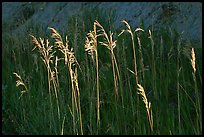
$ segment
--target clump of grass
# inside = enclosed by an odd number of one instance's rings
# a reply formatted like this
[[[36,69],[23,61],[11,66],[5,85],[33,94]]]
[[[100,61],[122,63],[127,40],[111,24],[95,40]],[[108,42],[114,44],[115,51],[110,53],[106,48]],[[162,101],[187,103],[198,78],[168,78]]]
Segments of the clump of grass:
[[[92,60],[96,66],[96,75],[97,91],[97,133],[99,133],[100,127],[100,98],[99,85],[99,81],[98,66],[98,52],[97,41],[97,37],[101,35],[97,35],[96,25],[97,23],[95,20],[93,27],[93,31],[90,31],[87,35],[85,43],[85,51],[87,51],[91,56]],[[94,59],[95,56],[95,61]]]
[[[21,61],[24,53],[28,58],[30,54],[22,51],[27,45],[20,46],[17,40],[9,43],[9,38],[3,43],[8,44],[4,50],[4,63],[3,76],[4,81],[2,85],[12,85],[3,90],[3,106],[3,130],[8,132],[13,130],[20,134],[48,134],[50,129],[50,134],[95,134],[171,134],[199,134],[202,132],[201,93],[199,91],[202,84],[201,79],[195,78],[203,72],[199,68],[199,53],[195,54],[195,49],[189,48],[187,56],[189,60],[185,63],[180,53],[180,46],[183,46],[181,41],[176,45],[177,40],[167,34],[158,37],[154,31],[144,31],[143,35],[134,32],[143,31],[139,29],[132,31],[129,24],[124,20],[128,30],[122,30],[118,37],[111,31],[104,31],[109,27],[102,26],[98,21],[94,21],[94,30],[88,33],[84,44],[84,38],[87,28],[82,31],[85,33],[79,33],[78,25],[74,25],[76,30],[71,33],[74,37],[69,37],[69,42],[67,35],[64,41],[60,34],[53,28],[49,28],[52,34],[51,36],[54,40],[52,47],[48,41],[41,38],[37,39],[32,35],[33,41],[35,46],[33,50],[38,49],[44,64],[40,65],[35,57],[35,65],[29,65],[24,68],[26,63]],[[34,75],[30,72],[33,79],[29,84],[22,80],[18,74],[14,73],[20,82],[17,82],[18,86],[22,86],[22,93],[20,97],[12,92],[15,86],[9,77],[14,68],[12,60],[15,62],[15,69],[26,70],[25,75],[31,70],[33,66],[38,66],[38,73]],[[85,46],[85,50],[90,54],[94,66],[90,69],[88,60],[83,58],[84,49],[81,45]],[[106,56],[105,47],[110,52],[112,65],[103,61],[110,58]],[[144,112],[141,105],[139,110],[137,101],[141,96],[145,105]],[[122,106],[118,100],[111,99],[112,96],[119,98],[121,92]],[[92,108],[92,100],[97,100],[96,105],[96,112]],[[150,65],[150,71],[144,72],[144,64]],[[24,92],[28,90],[34,92],[29,92],[28,98],[23,98]],[[18,45],[18,47],[9,51],[9,44],[14,45]],[[128,36],[120,35],[126,31],[130,33],[131,39]],[[44,76],[44,70],[42,65],[46,66],[47,77]],[[50,107],[50,117],[47,117],[46,112]],[[131,44],[136,46],[134,48],[124,47]],[[44,86],[48,76],[48,88]],[[80,24],[80,19],[78,18],[75,23]],[[192,70],[193,77],[187,73]],[[129,76],[128,70],[135,75]],[[18,101],[18,97],[21,98],[21,105]],[[135,59],[131,55],[135,51]],[[126,68],[134,67],[134,71]],[[30,88],[25,88],[22,83],[23,83]],[[49,94],[43,93],[48,89]],[[137,79],[140,84],[136,85]],[[95,91],[96,86],[96,97],[94,97]],[[104,66],[100,68],[99,63]],[[133,44],[137,40],[138,44]],[[97,122],[92,122],[96,118]],[[73,44],[74,49],[70,48]],[[190,59],[191,66],[188,64]],[[145,92],[144,89],[151,92]],[[66,90],[72,91],[67,93]],[[157,44],[158,40],[161,44]],[[139,92],[131,92],[135,90]],[[35,91],[43,91],[41,93]],[[135,95],[137,93],[142,96]],[[89,109],[86,108],[90,104]],[[83,27],[88,27],[84,24]],[[68,114],[69,110],[71,115]],[[123,54],[121,55],[121,49]],[[96,84],[90,84],[96,82]]]
[[[73,123],[73,129],[75,134],[78,134],[79,131],[77,129],[75,124],[77,120],[77,119],[75,119],[75,108],[77,115],[76,113],[77,118],[79,118],[80,124],[79,123],[80,130],[80,134],[84,135],[83,134],[83,130],[82,121],[81,111],[80,98],[80,94],[78,82],[77,65],[79,66],[79,65],[76,59],[72,47],[70,50],[69,47],[68,42],[68,38],[66,35],[65,44],[63,42],[62,38],[58,32],[53,28],[49,28],[51,31],[51,37],[55,40],[55,44],[56,48],[58,48],[64,56],[65,65],[67,65],[70,75],[71,84],[72,88],[72,105]],[[57,70],[56,67],[55,70]],[[57,60],[57,57],[56,58]]]
[[[48,80],[48,86],[50,98],[50,103],[51,107],[50,109],[51,113],[50,120],[51,123],[52,118],[54,122],[53,108],[52,104],[51,91],[51,82],[52,82],[55,93],[56,100],[57,102],[58,115],[58,119],[59,123],[61,120],[60,113],[59,100],[58,96],[59,92],[59,88],[58,67],[58,61],[62,60],[63,59],[65,61],[65,65],[67,65],[71,82],[72,90],[72,108],[73,128],[74,134],[79,134],[79,130],[80,130],[80,134],[83,134],[82,117],[81,113],[80,98],[80,94],[78,82],[77,65],[79,66],[79,65],[74,55],[73,49],[70,49],[68,43],[68,39],[66,35],[66,40],[64,45],[62,38],[58,32],[53,28],[49,28],[51,31],[51,36],[55,41],[55,45],[49,45],[49,42],[47,38],[46,42],[46,46],[45,47],[44,40],[45,39],[39,38],[39,42],[34,36],[31,35],[32,39],[32,41],[35,46],[33,49],[34,50],[38,47],[40,53],[42,57],[41,58],[46,66],[47,70]],[[55,55],[54,57],[54,55],[57,50],[64,54],[64,58],[59,58]],[[59,131],[61,131],[61,135],[63,132],[63,125],[62,128],[59,124]],[[58,49],[54,51],[54,46]],[[55,56],[55,63],[52,58],[54,58]],[[53,66],[53,65],[50,64],[54,64],[54,68],[50,67]],[[77,122],[79,118],[79,124],[77,124],[78,122]],[[52,128],[50,123],[50,130]],[[64,119],[62,124],[64,125]]]
[[[113,34],[110,30],[109,35],[108,35],[103,26],[97,21],[96,20],[96,24],[100,29],[98,31],[100,36],[104,36],[103,37],[105,41],[106,42],[98,42],[103,46],[104,46],[110,51],[112,66],[113,77],[115,93],[116,112],[117,114],[118,112],[117,105],[118,97],[119,99],[118,92],[118,87],[120,87],[120,92],[122,104],[123,111],[124,110],[124,106],[123,95],[122,83],[119,70],[117,61],[114,53],[114,49],[116,48],[117,44],[116,45],[117,40],[113,40]],[[119,120],[118,115],[116,114],[117,120]],[[126,132],[126,128],[125,126],[125,130]],[[116,71],[115,69],[116,67]],[[124,115],[124,112],[123,113]]]
[[[115,67],[113,66],[116,66],[116,68],[119,80],[120,82],[120,76],[117,63],[114,53],[114,51],[113,51],[116,46],[116,42],[117,40],[114,41],[113,38],[113,32],[112,34],[110,30],[110,35],[109,37],[102,25],[97,21],[96,20],[96,24],[99,28],[100,27],[99,33],[101,31],[100,35],[101,33],[102,37],[103,35],[106,42],[98,42],[102,45],[106,47],[110,50],[111,54],[112,62],[112,66],[114,78],[114,82],[115,92],[116,97],[118,97],[118,92],[117,75],[114,73],[116,73],[115,71]]]
[[[35,47],[31,50],[34,51],[37,47],[39,51],[41,56],[42,56],[41,58],[47,69],[48,84],[48,88],[50,99],[50,131],[51,133],[52,126],[51,122],[53,119],[54,126],[55,126],[53,110],[52,100],[51,91],[51,82],[53,78],[53,76],[50,64],[53,63],[52,57],[53,59],[54,55],[55,52],[57,52],[52,50],[53,46],[49,46],[49,41],[47,38],[45,43],[44,44],[44,39],[41,38],[40,37],[38,42],[37,38],[32,35],[30,35],[32,38],[32,43],[33,43]]]

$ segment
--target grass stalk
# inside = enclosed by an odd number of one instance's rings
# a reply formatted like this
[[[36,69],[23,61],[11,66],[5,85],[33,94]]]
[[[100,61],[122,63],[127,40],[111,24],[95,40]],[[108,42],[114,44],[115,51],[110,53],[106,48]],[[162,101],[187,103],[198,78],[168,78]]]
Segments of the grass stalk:
[[[126,30],[122,30],[122,32],[117,36],[119,36],[126,31],[126,32],[130,33],[132,42],[133,54],[134,64],[135,78],[136,86],[138,83],[138,76],[137,65],[136,56],[135,45],[134,38],[134,34],[132,30],[130,25],[129,25],[127,21],[123,20],[121,22],[125,23],[125,24],[127,28]],[[139,128],[140,124],[140,119],[139,121],[140,113],[139,115],[140,111],[139,96],[137,96],[137,124],[139,125],[137,125]],[[135,32],[137,30],[136,28]]]
[[[138,31],[145,31],[143,29],[139,28],[138,28],[134,31],[137,32],[138,32],[137,35],[138,46],[139,48],[138,47],[139,51],[140,60],[139,63],[140,61],[141,73],[141,79],[143,82],[144,78],[144,65],[143,60],[142,47],[140,37],[140,32]]]
[[[62,136],[64,133],[64,127],[65,115],[62,123],[61,134]]]
[[[151,103],[147,101],[149,100],[147,98],[145,92],[143,88],[140,84],[136,85],[138,86],[138,91],[141,91],[137,93],[142,95],[142,98],[145,105],[147,111],[148,119],[151,133],[152,131],[153,133],[153,120],[151,107]]]
[[[55,41],[56,48],[58,48],[64,56],[65,64],[68,68],[71,83],[72,91],[72,105],[73,123],[73,128],[74,134],[78,134],[78,126],[81,134],[83,135],[82,119],[81,115],[80,98],[79,90],[78,85],[77,70],[77,66],[79,66],[80,67],[76,59],[72,47],[70,50],[69,47],[68,42],[68,38],[66,35],[65,43],[66,44],[64,44],[62,39],[59,33],[53,28],[49,28],[51,31],[51,36]],[[78,120],[79,118],[79,126],[78,125],[76,129],[77,118]],[[75,111],[76,109],[76,113],[75,115]],[[77,100],[78,98],[78,102]]]
[[[130,82],[130,78],[126,70],[125,72],[124,70],[125,74],[125,78],[127,82],[128,89],[130,94],[128,94],[130,97],[131,106],[132,114],[132,120],[133,124],[132,122],[133,127],[132,131],[133,129],[133,134],[136,134],[135,127],[134,129],[135,125],[135,121],[136,123],[135,116],[135,109],[134,105],[133,96],[131,88],[132,87]],[[127,68],[127,61],[125,47],[125,41],[123,38],[122,44],[123,50],[122,48],[123,52],[123,56],[124,56],[123,60],[124,64],[124,68]]]
[[[24,88],[21,90],[21,95],[19,96],[19,100],[23,95],[24,94],[28,91],[28,89],[26,85],[22,79],[21,76],[14,72],[13,74],[15,75],[17,79],[16,82],[16,87],[19,87],[20,85]],[[24,89],[24,90],[23,91],[23,89]]]
[[[196,104],[196,115],[197,119],[196,117],[197,130],[197,134],[201,134],[202,132],[202,116],[201,111],[200,107],[201,109],[200,102],[200,96],[198,90],[196,76],[196,62],[195,51],[193,47],[191,50],[191,64],[193,69],[192,76],[193,74],[194,86],[195,90]]]
[[[86,51],[91,55],[93,62],[95,62],[96,67],[96,79],[97,95],[97,134],[99,134],[100,128],[100,97],[99,84],[99,80],[98,65],[98,57],[97,42],[97,37],[100,35],[97,35],[97,32],[96,27],[97,21],[95,21],[93,27],[93,31],[90,31],[87,35],[85,43],[85,51]],[[95,61],[94,60],[94,55],[95,57]]]
[[[177,96],[178,110],[178,126],[179,134],[181,134],[181,111],[180,113],[181,109],[180,96],[180,92],[179,79],[179,75],[181,70],[180,65],[180,44],[181,44],[179,39],[179,42],[177,46]]]
[[[57,104],[58,118],[59,123],[60,123],[61,120],[60,115],[59,99],[58,97],[59,89],[58,77],[57,64],[58,60],[61,60],[57,58],[59,57],[56,56],[55,63],[55,68],[54,66],[55,71],[52,71],[51,76],[51,80],[52,80],[55,93],[56,100]],[[59,124],[59,130],[60,132],[61,130],[61,128]]]
[[[152,56],[151,60],[152,64],[151,63],[152,71],[152,86],[155,99],[155,113],[156,117],[155,115],[155,120],[157,124],[157,130],[159,130],[159,123],[158,114],[159,116],[158,112],[159,114],[158,109],[158,98],[159,98],[157,93],[156,82],[156,76],[157,78],[156,73],[155,58],[154,50],[155,50],[154,48],[155,44],[153,38],[153,36],[151,30],[149,30],[149,36],[151,43],[151,48]]]
[[[122,108],[124,111],[123,93],[122,84],[121,77],[120,79],[120,74],[116,58],[114,52],[114,48],[115,48],[117,44],[116,45],[117,40],[113,40],[113,34],[110,30],[109,35],[108,35],[103,26],[102,26],[98,21],[96,25],[101,28],[100,29],[99,32],[102,32],[100,33],[103,37],[104,35],[105,42],[99,42],[99,43],[107,48],[110,52],[111,56],[112,68],[114,81],[115,97],[116,105],[117,103],[118,97],[119,97],[118,94],[118,82],[120,87],[120,92],[122,104]],[[116,106],[116,113],[118,109],[117,108],[117,104]],[[125,130],[126,132],[126,128],[125,126]],[[123,110],[123,115],[124,113],[124,112]],[[117,115],[116,117],[118,117]]]
[[[52,126],[51,121],[53,120],[54,127],[55,127],[55,123],[53,111],[51,90],[51,77],[52,71],[50,65],[50,63],[54,62],[52,60],[53,56],[55,52],[56,51],[52,52],[52,47],[54,46],[49,46],[49,42],[47,38],[46,42],[46,46],[45,48],[44,39],[40,38],[39,39],[40,42],[38,42],[38,41],[33,35],[29,35],[32,37],[32,41],[35,47],[34,47],[32,51],[36,49],[37,48],[38,48],[40,53],[42,57],[41,58],[47,69],[48,85],[49,94],[50,98],[50,134],[51,132]],[[56,134],[56,129],[55,132]]]

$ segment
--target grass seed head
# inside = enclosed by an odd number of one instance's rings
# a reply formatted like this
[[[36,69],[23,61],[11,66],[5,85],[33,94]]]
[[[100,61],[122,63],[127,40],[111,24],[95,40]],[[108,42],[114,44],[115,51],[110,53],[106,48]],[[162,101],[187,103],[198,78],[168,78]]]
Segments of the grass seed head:
[[[191,63],[194,73],[196,72],[195,58],[195,55],[194,48],[192,48],[191,52],[192,60],[191,58]]]

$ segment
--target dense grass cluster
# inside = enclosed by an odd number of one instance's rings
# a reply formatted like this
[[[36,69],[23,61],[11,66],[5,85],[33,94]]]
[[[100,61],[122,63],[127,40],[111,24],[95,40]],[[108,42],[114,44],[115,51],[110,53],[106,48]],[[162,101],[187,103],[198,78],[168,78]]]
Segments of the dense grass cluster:
[[[104,22],[100,17],[92,18],[87,18],[87,22],[77,17],[73,17],[68,28],[68,32],[62,35],[54,28],[48,28],[49,32],[27,26],[27,32],[25,37],[19,37],[12,34],[7,29],[7,33],[3,33],[2,46],[2,113],[2,132],[6,134],[105,134],[122,134],[126,135],[133,134],[202,134],[202,90],[202,78],[201,49],[195,47],[191,42],[187,42],[182,39],[182,35],[169,28],[163,28],[159,31],[155,31],[142,25],[133,29],[126,20],[120,21],[124,26],[116,31],[111,25],[111,21]]]

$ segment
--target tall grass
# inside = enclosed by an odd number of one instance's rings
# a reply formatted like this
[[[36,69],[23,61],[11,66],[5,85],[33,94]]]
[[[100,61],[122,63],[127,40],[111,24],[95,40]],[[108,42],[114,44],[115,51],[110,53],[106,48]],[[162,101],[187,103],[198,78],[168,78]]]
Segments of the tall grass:
[[[97,44],[98,46],[97,37],[100,35],[97,35],[97,33],[96,26],[97,22],[94,22],[93,29],[93,31],[89,32],[87,35],[87,36],[85,44],[85,51],[88,51],[92,58],[92,60],[96,65],[96,76],[97,98],[97,133],[99,133],[100,127],[100,99],[99,84],[99,77],[98,66],[99,68],[98,63],[98,49]],[[95,61],[94,60],[94,55],[95,57]]]
[[[135,46],[134,37],[135,36],[133,31],[132,31],[131,27],[128,23],[128,22],[124,20],[120,21],[122,22],[126,25],[127,29],[128,30],[122,30],[122,32],[118,35],[120,35],[126,31],[126,32],[130,33],[132,42],[133,56],[133,57],[134,63],[133,61],[134,65],[134,70],[136,85],[138,84],[138,72],[137,67],[136,54],[135,50],[136,50]],[[139,128],[140,124],[139,119],[140,115],[138,114],[140,114],[140,110],[139,97],[137,97],[137,125]],[[135,32],[137,30],[136,28]]]
[[[40,53],[42,57],[43,58],[41,58],[47,69],[48,85],[48,89],[50,100],[50,122],[53,120],[54,120],[52,100],[51,91],[51,83],[54,79],[53,73],[54,73],[51,69],[51,63],[53,62],[52,58],[54,57],[55,50],[54,52],[52,49],[53,46],[49,46],[49,43],[48,38],[44,44],[44,39],[40,38],[39,37],[39,41],[33,36],[31,34],[32,40],[32,41],[34,45],[35,46],[33,50],[36,50],[34,49],[38,48]],[[50,132],[51,134],[52,124],[52,123],[50,123],[50,128]],[[53,122],[54,127],[56,126],[55,121],[54,121]],[[59,106],[58,107],[58,115],[60,118],[59,113]],[[57,96],[56,95],[57,102],[58,102]],[[54,85],[53,85],[54,87],[56,86]],[[54,88],[55,90],[57,89],[55,88]],[[57,103],[58,106],[59,104]]]
[[[202,86],[202,75],[201,54],[200,49],[196,48],[190,43],[183,41],[180,35],[175,31],[169,29],[163,28],[159,31],[151,30],[148,28],[137,28],[133,31],[127,20],[123,20],[124,26],[128,29],[119,29],[115,30],[110,19],[107,23],[99,15],[95,17],[87,17],[87,21],[78,17],[72,19],[71,25],[67,36],[62,35],[54,28],[49,27],[50,33],[45,33],[41,29],[37,30],[33,25],[31,30],[26,31],[25,39],[19,38],[18,35],[10,35],[8,30],[4,30],[3,36],[2,61],[3,65],[2,74],[2,129],[4,134],[84,134],[166,134],[202,134],[202,103],[201,105],[202,94],[201,90]],[[123,32],[129,32],[128,36]],[[34,52],[37,49],[39,53]],[[20,88],[20,92],[16,87]]]

